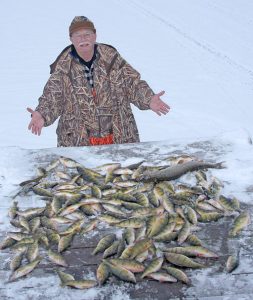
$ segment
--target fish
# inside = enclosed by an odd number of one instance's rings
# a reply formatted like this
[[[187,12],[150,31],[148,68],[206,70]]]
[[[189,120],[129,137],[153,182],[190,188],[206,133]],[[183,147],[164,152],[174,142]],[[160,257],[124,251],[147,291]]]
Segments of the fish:
[[[57,230],[57,229],[54,222],[51,222],[53,221],[45,216],[42,216],[40,219],[41,225],[44,227],[49,228],[47,229]]]
[[[165,255],[166,260],[171,263],[175,265],[183,267],[196,268],[204,268],[205,266],[192,260],[186,256],[181,254],[173,253],[166,252]]]
[[[198,257],[207,258],[218,258],[219,256],[218,254],[208,249],[201,246],[186,246],[184,247],[179,247],[167,248],[166,251],[171,253],[175,253],[182,254],[188,256]]]
[[[114,170],[113,173],[115,175],[132,175],[133,173],[133,171],[131,169],[127,168],[118,168]]]
[[[176,238],[178,234],[179,233],[175,232],[171,231],[173,232],[167,232],[161,233],[153,237],[153,241],[154,240],[157,242],[167,242],[174,241]]]
[[[70,281],[75,280],[74,276],[73,276],[70,274],[64,272],[60,270],[56,270],[56,272],[60,279],[61,280],[61,284],[65,284],[63,283]]]
[[[47,175],[45,174],[41,175],[38,176],[38,177],[28,180],[24,181],[19,184],[19,186],[23,187],[31,183],[37,183],[43,178]]]
[[[77,170],[78,172],[82,177],[85,181],[91,182],[97,185],[101,184],[100,183],[99,178],[103,178],[102,175],[90,169],[84,167],[78,166],[77,165]]]
[[[47,248],[49,247],[49,241],[46,235],[47,234],[42,233],[38,235],[38,240],[39,244],[41,244]]]
[[[239,216],[237,216],[233,223],[232,227],[229,232],[229,237],[236,237],[243,229],[249,225],[251,221],[250,214],[248,211],[242,211]]]
[[[134,230],[135,232],[135,241],[137,241],[143,239],[146,235],[146,225],[143,226]]]
[[[67,157],[63,157],[63,156],[59,158],[60,163],[65,167],[68,168],[77,168],[75,167],[80,166],[80,164],[73,159]]]
[[[32,186],[32,191],[36,194],[40,196],[44,196],[49,197],[51,198],[53,195],[51,191],[49,191],[46,189],[34,186],[33,188]]]
[[[98,224],[98,220],[95,219],[90,221],[89,222],[84,224],[82,227],[81,232],[80,230],[80,234],[85,234],[91,231],[96,228]]]
[[[55,171],[55,176],[59,178],[60,179],[64,180],[69,181],[71,180],[71,176],[68,174],[62,171],[57,171],[56,173]]]
[[[143,278],[149,275],[149,274],[154,273],[160,270],[163,263],[164,259],[163,257],[158,257],[160,258],[156,258],[150,262],[150,264],[146,267],[141,276],[141,278]]]
[[[199,215],[198,220],[200,222],[205,222],[216,221],[225,216],[223,215],[225,214],[218,212],[207,212],[203,210],[199,209],[196,209],[196,211]]]
[[[124,281],[133,282],[131,283],[136,283],[136,279],[133,273],[130,271],[118,265],[115,265],[106,260],[103,260],[104,264],[108,267],[111,273],[120,279]]]
[[[93,250],[92,254],[95,255],[100,252],[102,252],[106,249],[115,241],[116,237],[116,235],[114,234],[109,234],[105,236],[98,242],[98,243],[94,250]]]
[[[219,204],[225,208],[223,209],[230,211],[234,211],[238,209],[238,207],[237,203],[234,202],[231,198],[227,197],[223,196],[225,195],[220,195],[219,199],[218,200]]]
[[[74,235],[75,234],[71,233],[70,234],[62,236],[59,241],[58,246],[58,251],[59,253],[64,251],[64,250],[70,246],[73,239]]]
[[[50,218],[51,221],[57,224],[69,224],[73,223],[73,220],[66,217],[59,216],[55,216],[55,217]]]
[[[196,235],[192,234],[191,234],[187,237],[186,242],[193,246],[202,246],[202,242]]]
[[[38,241],[35,241],[35,242],[29,245],[26,252],[26,256],[29,262],[31,262],[37,259],[38,258],[39,250]]]
[[[27,233],[19,232],[9,232],[8,234],[8,238],[15,239],[13,240],[20,241],[25,238],[30,237],[31,237],[31,235]]]
[[[135,199],[136,197],[136,202],[142,206],[143,207],[148,207],[150,206],[148,197],[143,193],[138,192],[134,194]]]
[[[47,253],[48,255],[49,260],[54,263],[56,263],[56,264],[61,266],[68,267],[68,264],[65,259],[61,254],[50,249],[49,249]]]
[[[135,258],[136,261],[141,263],[147,260],[149,256],[149,251],[147,250],[137,255]]]
[[[142,253],[149,249],[153,244],[153,243],[152,239],[146,238],[139,240],[133,245],[129,254],[129,259],[133,259],[138,255],[141,253]]]
[[[155,207],[158,207],[160,204],[159,198],[157,196],[154,192],[155,191],[151,191],[148,195],[149,202]]]
[[[62,206],[62,203],[60,199],[58,197],[54,196],[51,203],[52,210],[54,214],[59,214],[57,213],[61,210]]]
[[[41,216],[45,209],[45,207],[42,207],[38,208],[33,208],[22,211],[17,211],[17,215],[21,216],[27,219],[29,219],[39,216]]]
[[[52,207],[52,203],[50,201],[46,201],[46,207],[45,205],[44,215],[49,218],[50,218],[55,214]]]
[[[138,167],[138,168],[134,170],[133,175],[132,173],[132,178],[133,180],[137,180],[139,177],[140,179],[145,169],[146,168],[142,165],[141,165],[139,166]]]
[[[163,269],[169,274],[178,280],[188,285],[190,284],[190,280],[186,274],[181,270],[177,268],[173,267],[165,266],[163,266]]]
[[[168,221],[168,215],[166,214],[160,214],[162,215],[154,216],[150,217],[147,221],[146,226],[147,226],[146,233],[147,237],[151,237],[156,235],[167,225]]]
[[[150,207],[141,207],[133,210],[131,214],[132,217],[148,217],[160,215],[164,212],[164,208],[161,206],[157,207],[154,207],[156,208]]]
[[[106,211],[118,214],[122,216],[123,218],[126,214],[126,213],[122,208],[117,206],[118,205],[114,205],[109,203],[104,203],[106,204],[102,204],[103,207]]]
[[[98,284],[97,283],[95,280],[69,280],[71,281],[67,281],[62,284],[63,286],[67,286],[72,287],[78,289],[86,289],[94,287]]]
[[[98,186],[94,185],[91,187],[91,192],[92,196],[97,197],[95,198],[101,199],[102,197],[102,192],[100,188]]]
[[[56,244],[58,245],[61,238],[59,234],[55,231],[50,229],[47,230],[47,235],[48,241],[52,244]]]
[[[121,163],[107,163],[100,166],[98,166],[94,169],[97,171],[111,171],[115,170],[119,168],[121,168]]]
[[[60,160],[58,158],[50,162],[48,166],[45,168],[46,172],[52,171],[54,169],[60,164]]]
[[[11,219],[14,219],[16,216],[19,209],[18,204],[18,202],[17,201],[13,201],[13,204],[11,208],[9,209],[8,214]]]
[[[13,272],[9,279],[9,282],[15,281],[15,280],[28,274],[33,271],[36,266],[40,263],[41,259],[39,258],[38,258],[32,262],[29,263],[25,265],[20,267]]]
[[[66,235],[73,234],[79,232],[80,232],[81,228],[84,223],[84,220],[82,219],[80,220],[79,220],[75,222],[66,229],[65,230],[60,232],[60,234],[61,236]]]
[[[133,170],[140,168],[138,167],[140,166],[146,161],[144,160],[141,161],[133,164],[131,164],[125,167],[128,169]]]
[[[33,219],[29,221],[29,227],[31,231],[31,233],[34,233],[40,226],[41,220],[40,222],[40,217],[34,217]]]
[[[118,251],[118,249],[120,241],[118,240],[115,241],[105,250],[103,254],[103,258],[107,258],[117,253]]]
[[[99,286],[103,285],[109,277],[110,273],[109,268],[103,261],[102,263],[100,263],[97,269],[96,274],[97,280],[99,284]]]
[[[142,263],[135,261],[137,260],[129,259],[112,258],[107,260],[112,264],[117,266],[117,265],[130,271],[133,273],[139,273],[144,271],[145,267]]]
[[[189,206],[187,206],[186,211],[187,212],[186,215],[190,223],[193,223],[191,224],[196,225],[198,221],[198,219],[197,214],[195,210]]]
[[[137,218],[133,217],[115,224],[116,227],[127,228],[139,228],[144,226],[144,222],[141,218]]]
[[[134,228],[127,228],[124,230],[123,237],[124,239],[128,245],[130,245],[134,243],[135,239],[135,232]]]
[[[165,193],[172,194],[170,193],[174,194],[175,190],[175,188],[173,184],[169,181],[162,181],[157,184],[155,185],[158,187],[162,188],[164,192]]]
[[[112,195],[113,200],[114,199],[118,199],[123,201],[132,202],[136,202],[136,198],[132,195],[126,194],[122,192],[121,193],[120,191]]]
[[[116,182],[113,184],[117,187],[122,188],[135,187],[138,183],[134,181],[119,181],[121,182]]]
[[[10,262],[10,270],[13,272],[21,266],[23,258],[24,258],[24,252],[20,252],[18,253],[14,256]]]
[[[177,279],[169,274],[161,272],[154,272],[156,273],[151,273],[147,275],[148,278],[156,280],[160,282],[173,282],[173,283],[177,282]]]
[[[28,220],[24,217],[22,216],[20,216],[19,219],[19,223],[21,227],[22,228],[28,232],[30,232],[30,228]]]
[[[179,245],[180,245],[185,242],[185,241],[189,235],[191,231],[191,227],[189,222],[187,221],[186,220],[183,226],[179,232],[177,237],[177,241]]]
[[[136,180],[139,181],[145,181],[143,182],[152,181],[163,181],[163,180],[167,181],[176,179],[189,172],[196,171],[194,170],[213,168],[219,169],[224,168],[223,162],[216,163],[212,163],[193,160],[193,161],[186,162],[181,164],[169,167],[159,171],[147,171],[149,170],[144,171],[141,175],[137,176]]]
[[[226,262],[226,270],[229,274],[230,273],[234,270],[239,266],[239,250],[236,255],[229,255]]]
[[[105,214],[100,214],[98,217],[99,220],[107,223],[110,225],[114,225],[118,224],[124,220],[125,220],[121,215],[116,217],[115,216],[110,214],[107,214],[103,213]]]

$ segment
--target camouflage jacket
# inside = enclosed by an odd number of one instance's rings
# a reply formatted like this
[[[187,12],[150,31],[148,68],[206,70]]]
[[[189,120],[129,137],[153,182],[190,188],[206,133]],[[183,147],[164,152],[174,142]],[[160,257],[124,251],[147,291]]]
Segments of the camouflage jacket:
[[[59,56],[53,65],[53,69],[50,77],[44,89],[43,94],[39,99],[39,104],[36,109],[42,115],[45,120],[45,126],[50,126],[59,116],[59,121],[57,129],[58,146],[85,146],[89,145],[89,129],[93,130],[97,130],[108,123],[108,118],[111,118],[110,125],[111,123],[115,144],[139,142],[139,136],[136,124],[131,108],[130,102],[142,110],[148,110],[150,101],[154,93],[145,81],[140,79],[140,74],[126,62],[114,48],[110,46],[97,43],[97,56],[94,62],[94,72],[93,77],[96,94],[95,100],[87,80],[84,75],[84,66],[75,58],[71,54],[71,47],[67,47]]]

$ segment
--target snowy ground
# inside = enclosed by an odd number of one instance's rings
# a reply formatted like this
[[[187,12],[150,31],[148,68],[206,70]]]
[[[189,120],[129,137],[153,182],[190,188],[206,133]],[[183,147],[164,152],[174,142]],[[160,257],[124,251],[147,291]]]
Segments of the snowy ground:
[[[167,91],[163,98],[171,107],[171,112],[166,116],[158,117],[153,112],[134,110],[142,142],[161,141],[148,145],[157,154],[165,155],[167,149],[182,149],[186,152],[192,151],[187,145],[197,142],[211,141],[210,147],[206,151],[206,159],[225,160],[228,168],[220,171],[216,175],[225,182],[225,193],[237,196],[243,202],[252,203],[253,175],[253,147],[248,141],[253,135],[252,113],[253,109],[253,2],[249,0],[165,0],[110,0],[106,1],[98,0],[90,1],[85,0],[61,1],[5,0],[1,1],[0,19],[0,30],[2,41],[0,60],[0,99],[1,103],[0,134],[0,193],[1,197],[0,218],[0,230],[8,230],[8,220],[6,213],[9,206],[9,196],[20,182],[31,177],[34,173],[34,167],[31,163],[39,152],[25,149],[42,149],[41,155],[47,153],[64,153],[79,159],[84,157],[84,163],[91,167],[118,158],[109,151],[97,156],[95,149],[56,149],[56,124],[43,130],[42,137],[33,136],[27,129],[30,117],[26,110],[27,106],[36,107],[37,101],[49,76],[49,66],[68,43],[68,26],[75,15],[85,15],[93,20],[97,29],[99,42],[111,44],[117,48],[124,58],[139,71],[155,92]],[[213,153],[212,147],[223,149],[218,157]],[[10,291],[10,298],[20,287],[17,283],[17,287]],[[127,293],[122,292],[122,298],[127,299]],[[125,145],[126,149],[131,149],[131,145]],[[139,146],[145,147],[145,143]]]
[[[93,167],[110,162],[121,162],[123,166],[146,159],[146,164],[166,164],[166,157],[183,153],[196,156],[207,161],[225,162],[226,168],[217,170],[211,169],[209,174],[215,176],[225,184],[221,194],[228,196],[236,196],[241,202],[252,205],[253,197],[252,193],[253,189],[252,179],[253,169],[251,149],[253,145],[249,145],[245,139],[239,139],[231,142],[231,137],[223,135],[221,138],[211,139],[207,141],[197,140],[193,143],[189,140],[182,143],[172,143],[168,141],[154,142],[146,142],[138,144],[118,145],[100,147],[60,148],[52,148],[37,150],[22,149],[15,147],[1,147],[0,154],[3,159],[0,163],[1,174],[0,181],[0,195],[1,199],[0,212],[1,217],[0,226],[0,232],[14,231],[9,223],[8,210],[12,201],[11,197],[19,190],[18,184],[23,181],[34,177],[39,166],[45,166],[56,157],[61,155],[72,158],[88,167]],[[12,284],[4,284],[9,275],[8,266],[9,259],[8,252],[4,251],[0,256],[0,295],[5,299],[24,299],[28,296],[34,299],[41,299],[45,297],[57,299],[75,299],[81,295],[83,299],[110,299],[115,300],[130,299],[128,284],[113,287],[113,295],[109,285],[99,288],[93,288],[83,292],[60,287],[59,280],[56,275],[45,273],[40,268],[27,277]],[[238,246],[242,247],[240,265],[235,275],[243,273],[243,280],[238,276],[232,276],[225,273],[217,274],[217,264],[202,271],[195,271],[191,273],[192,286],[184,291],[186,299],[193,299],[197,295],[209,294],[213,296],[213,284],[219,293],[224,293],[233,299],[240,296],[244,299],[252,299],[253,290],[245,290],[246,286],[251,286],[249,280],[253,280],[252,270],[253,264],[252,255],[252,245],[247,242],[253,237],[249,233],[232,242],[232,246],[228,244],[228,251],[234,251]],[[30,207],[44,206],[45,202],[35,197],[18,197],[19,207],[23,209]],[[216,240],[210,244],[210,248],[219,253],[222,236],[218,235]],[[143,290],[148,283],[138,283],[136,289]],[[181,180],[188,182],[192,181],[191,175],[186,175]],[[89,274],[90,278],[94,278],[94,274]],[[87,274],[85,270],[83,275],[87,278]],[[217,282],[217,277],[223,280]],[[153,299],[159,299],[154,294]],[[198,297],[198,299],[205,299],[205,297]],[[241,287],[240,293],[237,287]],[[18,298],[14,297],[17,293]]]

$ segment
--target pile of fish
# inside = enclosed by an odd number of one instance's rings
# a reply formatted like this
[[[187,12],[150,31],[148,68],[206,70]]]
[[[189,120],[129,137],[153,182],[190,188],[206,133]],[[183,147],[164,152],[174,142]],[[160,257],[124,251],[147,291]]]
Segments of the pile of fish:
[[[121,280],[135,283],[144,278],[149,278],[163,282],[174,282],[179,281],[190,285],[190,281],[184,270],[188,268],[192,269],[205,267],[206,258],[218,258],[218,254],[203,246],[203,242],[198,238],[197,233],[201,228],[199,223],[216,221],[231,214],[234,218],[229,234],[231,238],[237,236],[250,222],[250,212],[241,210],[239,201],[235,198],[229,198],[222,195],[222,183],[206,169],[211,168],[223,168],[221,163],[216,164],[199,161],[188,155],[169,157],[169,166],[147,166],[142,162],[125,167],[118,163],[107,164],[91,169],[84,166],[72,159],[64,157],[59,157],[44,168],[38,168],[37,177],[20,183],[20,190],[14,197],[12,206],[9,211],[10,223],[15,227],[15,231],[9,232],[0,245],[0,249],[10,248],[14,255],[10,263],[11,275],[8,281],[13,281],[33,271],[43,259],[42,252],[53,264],[67,268],[69,264],[64,257],[64,251],[70,247],[75,236],[87,236],[102,226],[110,229],[111,233],[106,234],[98,243],[92,254],[103,253],[103,259],[97,263],[96,280],[80,279],[58,269],[57,273],[62,285],[82,289],[104,284],[110,276],[115,276]],[[45,206],[21,210],[18,205],[17,197],[26,197],[32,193],[39,195],[45,202]],[[226,265],[227,272],[231,272],[238,264],[238,255],[228,257]],[[189,172],[194,179],[195,185],[180,182],[179,178]],[[205,258],[201,264],[198,258]]]

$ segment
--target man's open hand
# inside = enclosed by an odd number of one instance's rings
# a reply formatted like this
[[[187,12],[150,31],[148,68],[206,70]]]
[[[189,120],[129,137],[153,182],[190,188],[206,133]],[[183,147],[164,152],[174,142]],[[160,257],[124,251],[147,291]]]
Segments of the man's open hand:
[[[160,116],[163,114],[165,115],[169,112],[170,108],[170,106],[168,105],[159,98],[166,93],[164,92],[166,91],[161,91],[161,92],[152,96],[150,103],[150,109],[156,113]]]
[[[27,108],[27,110],[30,114],[31,113],[32,118],[29,124],[28,129],[32,131],[32,133],[36,135],[40,135],[41,133],[42,128],[44,125],[45,121],[41,114],[39,112],[35,111],[30,108]]]

